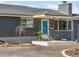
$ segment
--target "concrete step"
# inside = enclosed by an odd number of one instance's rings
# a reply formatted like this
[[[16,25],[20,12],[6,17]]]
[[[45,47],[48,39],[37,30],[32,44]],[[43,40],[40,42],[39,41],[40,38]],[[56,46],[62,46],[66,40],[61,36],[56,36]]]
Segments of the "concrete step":
[[[71,41],[32,41],[32,44],[45,46],[51,46],[62,45],[62,44],[65,45],[66,43],[66,45],[70,44],[68,45],[73,44],[75,44],[75,42]]]

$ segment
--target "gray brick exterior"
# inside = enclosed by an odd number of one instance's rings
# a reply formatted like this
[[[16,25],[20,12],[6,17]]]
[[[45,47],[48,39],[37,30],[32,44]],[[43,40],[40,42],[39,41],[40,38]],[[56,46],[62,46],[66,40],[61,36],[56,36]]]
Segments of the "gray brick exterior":
[[[73,31],[56,31],[52,30],[48,33],[50,33],[50,37],[55,40],[57,39],[58,40],[65,39],[70,40],[74,40],[79,39],[78,35],[79,31],[79,25],[78,27],[79,21],[79,20],[73,20]]]
[[[70,3],[63,3],[59,5],[59,11],[63,13],[68,15],[72,15],[72,4]]]
[[[54,30],[50,31],[50,37],[55,40],[60,40],[64,39],[71,40],[71,31],[52,31]]]
[[[64,39],[71,40],[75,39],[71,36],[73,36],[73,31],[63,31],[65,30],[61,31],[50,29],[54,27],[54,25],[50,23],[53,23],[54,22],[53,19],[50,19],[49,22],[49,26],[50,28],[49,33],[49,37],[53,39],[54,40],[61,40]],[[51,27],[51,25],[52,25],[52,26]]]
[[[79,20],[74,20],[74,40],[79,39],[78,37],[78,33],[79,29],[78,31],[79,25],[78,27],[79,21]]]

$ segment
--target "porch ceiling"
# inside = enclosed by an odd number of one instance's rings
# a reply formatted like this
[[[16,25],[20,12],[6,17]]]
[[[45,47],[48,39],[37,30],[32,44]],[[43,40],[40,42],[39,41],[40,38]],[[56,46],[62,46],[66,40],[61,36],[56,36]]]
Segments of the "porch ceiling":
[[[49,16],[49,19],[59,20],[60,19],[66,20],[64,19],[72,20],[72,17],[68,16]]]
[[[35,18],[44,18],[57,20],[60,19],[64,19],[62,20],[66,19],[71,20],[73,19],[73,17],[67,16],[55,16],[43,15],[38,15],[36,16],[32,16]]]

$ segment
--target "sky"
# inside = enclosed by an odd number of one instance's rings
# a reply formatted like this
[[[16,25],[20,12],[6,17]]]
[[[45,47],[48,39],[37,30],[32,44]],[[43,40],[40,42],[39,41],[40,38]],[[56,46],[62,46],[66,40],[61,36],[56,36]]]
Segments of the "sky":
[[[62,1],[0,1],[0,4],[8,4],[19,5],[28,6],[36,8],[44,8],[49,9],[58,10],[58,5],[62,3]],[[78,10],[79,12],[79,8],[78,4],[79,6],[79,1],[67,1],[68,3],[72,3],[72,10],[75,15],[76,13],[79,14]]]

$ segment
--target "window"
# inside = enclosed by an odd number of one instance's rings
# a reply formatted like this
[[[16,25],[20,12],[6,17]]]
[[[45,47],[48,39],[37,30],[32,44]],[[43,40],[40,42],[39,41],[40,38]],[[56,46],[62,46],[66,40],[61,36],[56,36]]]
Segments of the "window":
[[[26,26],[26,19],[21,19],[21,26]]]
[[[34,23],[33,19],[29,17],[29,18],[24,17],[22,18],[21,19],[21,26],[28,28],[33,28],[34,27]]]
[[[60,20],[59,23],[59,30],[67,30],[67,21],[64,21]]]
[[[71,21],[68,21],[68,30],[71,30]]]
[[[57,30],[58,29],[57,25],[58,27],[58,21],[54,20],[53,22],[54,26],[54,30]]]
[[[72,24],[72,21],[68,20],[70,21],[66,20],[68,21],[64,20],[54,20],[53,26],[54,24],[54,30],[72,30],[72,26],[71,28]]]

